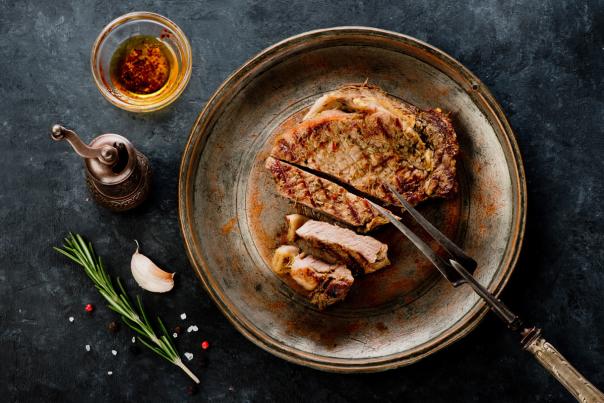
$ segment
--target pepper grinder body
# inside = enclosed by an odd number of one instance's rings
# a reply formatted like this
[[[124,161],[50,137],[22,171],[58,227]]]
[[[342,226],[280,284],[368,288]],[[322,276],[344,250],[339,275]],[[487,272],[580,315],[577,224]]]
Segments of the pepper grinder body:
[[[130,210],[138,206],[145,201],[150,192],[151,170],[147,157],[136,149],[129,140],[117,134],[103,134],[93,139],[89,145],[83,143],[76,133],[59,125],[55,125],[52,130],[52,138],[57,141],[66,140],[70,143],[78,155],[82,156],[84,160],[86,183],[95,201],[110,210],[118,212]]]

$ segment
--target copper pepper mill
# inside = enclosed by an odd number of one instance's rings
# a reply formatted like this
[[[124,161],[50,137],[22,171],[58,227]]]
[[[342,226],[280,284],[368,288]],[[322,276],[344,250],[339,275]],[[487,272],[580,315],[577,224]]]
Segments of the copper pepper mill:
[[[86,170],[86,182],[95,200],[104,207],[114,211],[125,211],[140,205],[149,195],[151,170],[148,159],[134,147],[130,141],[118,134],[103,134],[93,139],[89,145],[85,144],[75,132],[60,125],[56,124],[52,127],[51,134],[52,139],[56,141],[67,140],[78,155],[84,159]]]

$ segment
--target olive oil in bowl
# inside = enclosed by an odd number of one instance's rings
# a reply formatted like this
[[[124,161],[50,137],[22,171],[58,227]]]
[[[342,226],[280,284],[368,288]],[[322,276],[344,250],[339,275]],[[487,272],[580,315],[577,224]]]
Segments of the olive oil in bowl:
[[[97,38],[92,48],[90,62],[93,78],[96,86],[104,98],[117,107],[131,112],[144,113],[156,111],[165,107],[173,102],[183,93],[190,79],[192,70],[192,54],[190,44],[185,34],[174,22],[159,14],[148,12],[133,12],[120,16],[105,26]]]

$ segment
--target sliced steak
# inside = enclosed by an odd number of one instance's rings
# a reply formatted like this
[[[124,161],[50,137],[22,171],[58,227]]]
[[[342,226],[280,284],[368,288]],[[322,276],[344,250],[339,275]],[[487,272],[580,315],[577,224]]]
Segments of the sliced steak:
[[[378,88],[364,85],[350,85],[324,95],[313,105],[301,123],[278,134],[271,155],[277,159],[294,163],[333,176],[363,192],[391,204],[399,204],[383,184],[391,184],[413,205],[431,197],[446,197],[456,192],[458,186],[456,179],[456,159],[459,151],[456,134],[448,116],[439,110],[422,110],[412,105],[391,97]]]
[[[391,264],[387,256],[388,246],[372,237],[357,234],[353,231],[325,222],[310,220],[296,230],[296,234],[301,238],[311,243],[312,247],[328,249],[341,258],[349,266],[359,266],[365,274],[371,273],[384,267]]]
[[[364,199],[352,194],[342,187],[332,182],[300,169],[292,165],[278,160],[270,156],[266,161],[265,166],[271,172],[276,183],[278,192],[283,196],[295,202],[320,211],[363,232],[369,231],[388,222],[386,218],[382,216]]]
[[[308,291],[310,291],[309,298],[311,303],[317,306],[321,310],[345,298],[353,283],[354,279],[350,271],[343,264],[329,264],[310,255],[301,254],[293,258],[290,271],[290,276],[301,286]]]

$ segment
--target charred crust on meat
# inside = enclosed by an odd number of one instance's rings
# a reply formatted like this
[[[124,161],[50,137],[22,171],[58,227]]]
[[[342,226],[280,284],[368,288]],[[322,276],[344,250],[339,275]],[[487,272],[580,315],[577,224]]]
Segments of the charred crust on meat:
[[[396,186],[403,195],[415,204],[432,197],[449,197],[457,191],[456,170],[456,161],[459,150],[457,139],[449,114],[436,109],[424,110],[390,96],[375,86],[348,85],[323,96],[315,103],[303,121],[296,127],[290,127],[277,134],[277,142],[271,154],[279,159],[300,164],[304,167],[316,170],[335,177],[362,192],[382,200],[389,204],[399,204],[388,191],[374,183],[378,178]],[[350,154],[354,150],[353,165],[345,166],[351,159]]]
[[[280,194],[298,204],[315,209],[329,216],[347,224],[361,232],[369,231],[389,222],[374,209],[367,209],[364,199],[350,193],[342,187],[332,182],[300,169],[288,163],[280,161],[272,157],[268,157],[265,163],[266,168],[271,172]]]

